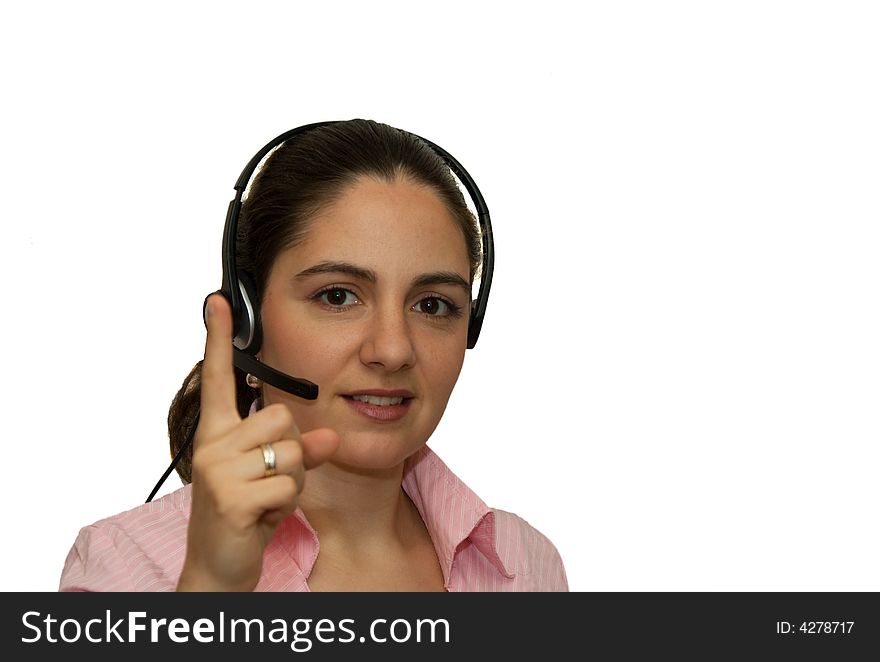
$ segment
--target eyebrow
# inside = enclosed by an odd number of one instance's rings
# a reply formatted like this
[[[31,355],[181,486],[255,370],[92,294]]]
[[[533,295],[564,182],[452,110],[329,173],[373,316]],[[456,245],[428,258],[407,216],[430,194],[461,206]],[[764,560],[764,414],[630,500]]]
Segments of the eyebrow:
[[[458,274],[454,272],[435,272],[421,275],[413,281],[413,287],[423,287],[433,285],[452,285],[460,287],[465,293],[470,294],[470,286],[468,282]]]
[[[345,273],[359,279],[375,284],[377,277],[374,271],[359,267],[349,263],[344,262],[324,261],[306,269],[294,276],[296,280],[302,280],[314,275],[333,273]]]
[[[332,273],[344,273],[373,284],[377,282],[377,275],[374,271],[345,262],[331,261],[325,261],[314,265],[302,271],[295,276],[295,280],[303,280],[311,276]],[[423,287],[433,285],[452,285],[462,288],[469,296],[470,292],[470,284],[460,275],[452,271],[439,271],[420,275],[412,283],[412,287]]]

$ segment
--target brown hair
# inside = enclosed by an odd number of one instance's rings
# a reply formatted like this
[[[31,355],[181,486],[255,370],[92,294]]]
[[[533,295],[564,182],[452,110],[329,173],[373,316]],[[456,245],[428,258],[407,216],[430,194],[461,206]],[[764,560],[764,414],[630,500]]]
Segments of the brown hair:
[[[469,254],[472,283],[481,262],[481,241],[478,226],[450,169],[436,152],[418,137],[387,125],[368,120],[356,119],[322,126],[289,139],[270,154],[252,182],[241,209],[236,246],[236,267],[252,278],[259,307],[270,271],[279,253],[302,242],[311,221],[317,214],[344,194],[346,188],[360,177],[371,176],[388,182],[403,179],[432,187],[462,229]],[[171,404],[168,420],[171,455],[176,455],[196,427],[200,400],[201,360],[188,374]],[[239,415],[246,416],[258,392],[246,385],[244,372],[234,368]],[[184,484],[191,481],[192,450],[190,446],[177,464],[176,469]]]

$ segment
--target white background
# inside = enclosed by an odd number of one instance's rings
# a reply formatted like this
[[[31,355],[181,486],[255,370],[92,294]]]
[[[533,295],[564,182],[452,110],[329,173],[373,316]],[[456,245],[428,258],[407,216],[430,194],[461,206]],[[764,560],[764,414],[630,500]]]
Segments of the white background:
[[[202,300],[220,285],[220,238],[233,183],[252,154],[273,136],[302,123],[368,117],[424,135],[452,152],[478,181],[492,213],[497,252],[495,280],[482,337],[469,357],[432,447],[488,504],[518,513],[547,535],[561,551],[573,590],[880,590],[878,504],[880,361],[880,48],[878,11],[868,2],[364,2],[148,2],[7,3],[0,21],[3,334],[3,556],[0,589],[53,591],[78,528],[141,503],[168,463],[166,419],[170,399],[203,351]],[[174,475],[162,493],[180,486]]]

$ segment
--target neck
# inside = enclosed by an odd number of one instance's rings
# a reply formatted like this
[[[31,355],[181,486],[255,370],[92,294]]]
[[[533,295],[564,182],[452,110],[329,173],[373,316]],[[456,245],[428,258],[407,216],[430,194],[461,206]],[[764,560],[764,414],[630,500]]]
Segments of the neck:
[[[408,545],[424,528],[418,511],[402,490],[403,463],[389,469],[365,471],[328,462],[308,472],[305,487],[300,497],[299,503],[310,524],[318,534],[323,548],[331,547],[346,550],[352,554],[361,556],[374,551],[381,553],[391,544]]]

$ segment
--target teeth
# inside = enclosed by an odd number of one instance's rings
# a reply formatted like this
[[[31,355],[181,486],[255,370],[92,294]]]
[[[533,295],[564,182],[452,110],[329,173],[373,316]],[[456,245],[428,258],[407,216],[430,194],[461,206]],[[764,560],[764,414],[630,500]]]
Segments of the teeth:
[[[368,395],[357,395],[351,397],[356,400],[371,404],[384,406],[401,404],[403,400],[403,397],[383,397]]]

